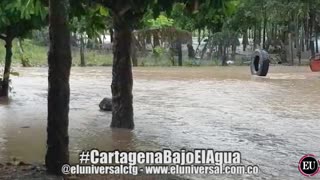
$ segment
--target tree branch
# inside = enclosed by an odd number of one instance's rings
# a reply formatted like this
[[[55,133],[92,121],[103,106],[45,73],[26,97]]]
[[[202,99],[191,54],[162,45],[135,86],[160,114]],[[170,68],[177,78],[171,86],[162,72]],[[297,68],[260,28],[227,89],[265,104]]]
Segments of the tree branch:
[[[91,2],[100,4],[112,10],[114,7],[113,8],[114,4],[113,1],[116,1],[114,0],[92,0]]]
[[[122,16],[123,15],[132,8],[131,7],[131,6],[127,4],[126,5],[126,6],[122,8],[118,14],[118,15]]]
[[[113,9],[114,7],[113,8],[114,5],[113,0],[102,0],[104,5],[108,8]]]
[[[0,39],[5,40],[6,38],[7,37],[2,34],[0,34]]]

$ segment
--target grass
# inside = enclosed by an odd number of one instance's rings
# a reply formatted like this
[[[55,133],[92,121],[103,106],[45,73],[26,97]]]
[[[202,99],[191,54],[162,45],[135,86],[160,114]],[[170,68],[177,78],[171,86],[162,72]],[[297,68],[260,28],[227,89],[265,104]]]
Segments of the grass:
[[[40,45],[32,40],[30,39],[26,39],[23,41],[24,57],[28,59],[31,66],[47,66],[47,57],[48,47]],[[112,66],[112,53],[105,50],[99,50],[85,49],[85,58],[87,66]],[[141,66],[165,66],[163,67],[173,66],[173,65],[168,52],[164,52],[158,57],[154,56],[151,52],[148,56],[138,58],[138,65]],[[221,60],[192,60],[187,57],[187,53],[183,53],[183,66],[217,66],[221,65]],[[21,66],[21,59],[17,39],[13,43],[13,66]],[[72,50],[73,66],[80,66],[80,55],[79,48],[73,46]],[[4,42],[0,40],[0,65],[4,65],[5,53]],[[175,66],[179,65],[178,64],[178,59],[175,55]],[[240,65],[242,64],[236,63],[234,65]],[[238,60],[235,62],[239,62],[242,60]]]
[[[170,56],[168,52],[164,52],[158,57],[157,57],[150,53],[151,54],[144,57],[139,57],[138,60],[138,65],[141,66],[147,66],[145,67],[152,66],[161,66],[166,67],[173,66],[173,64]],[[220,61],[218,60],[200,60],[192,59],[188,58],[187,53],[183,53],[183,66],[189,67],[198,66],[218,66],[220,65]],[[174,62],[175,66],[178,66],[178,58],[176,55],[174,58]]]
[[[29,39],[25,39],[23,42],[24,56],[28,59],[31,66],[47,66],[47,57],[48,47],[44,46],[41,46]],[[88,66],[108,66],[112,65],[112,55],[109,53],[104,52],[99,50],[91,50],[87,49],[85,52],[85,59]],[[20,66],[21,64],[21,60],[19,50],[17,43],[17,39],[13,43],[13,55],[12,62],[13,66]],[[77,48],[72,48],[73,66],[78,66],[80,63],[80,56],[79,49]],[[5,54],[4,42],[0,40],[0,64],[2,65],[4,64]]]
[[[24,57],[29,60],[29,64],[36,67],[41,66],[47,66],[47,54],[49,46],[42,46],[30,39],[26,39],[23,41]],[[85,49],[85,58],[87,66],[112,66],[112,56],[111,52],[107,52],[103,50],[97,50]],[[162,66],[166,67],[168,66],[172,66],[172,62],[168,54],[164,53],[159,57],[156,57],[152,54],[145,57],[138,57],[138,66]],[[204,61],[190,60],[185,53],[183,59],[183,66],[215,66],[219,64],[218,61],[212,61],[202,60]],[[13,66],[21,66],[21,59],[17,40],[14,40],[13,45],[13,60],[12,62]],[[73,47],[72,52],[73,66],[80,66],[80,55],[79,48]],[[0,40],[0,65],[4,65],[5,53],[4,42]],[[175,57],[175,65],[178,65],[177,57]]]

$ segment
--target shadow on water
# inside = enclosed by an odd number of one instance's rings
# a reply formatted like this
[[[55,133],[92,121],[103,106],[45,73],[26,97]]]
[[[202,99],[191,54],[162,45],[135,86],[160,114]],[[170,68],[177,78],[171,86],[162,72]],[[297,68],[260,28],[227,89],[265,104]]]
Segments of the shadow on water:
[[[88,68],[73,68],[71,75],[71,92],[69,121],[70,146],[71,162],[78,162],[77,157],[80,151],[96,148],[107,151],[119,150],[134,151],[139,150],[150,151],[165,148],[177,149],[210,148],[221,151],[226,150],[241,151],[244,164],[259,164],[262,172],[256,177],[246,177],[246,179],[268,179],[277,178],[284,179],[300,177],[297,167],[298,160],[305,154],[310,153],[320,156],[319,142],[314,140],[320,138],[319,92],[320,86],[319,73],[311,73],[307,67],[272,67],[267,78],[251,77],[248,67],[229,67],[163,68],[134,68],[134,104],[136,129],[132,131],[110,128],[111,114],[99,111],[98,105],[103,97],[111,97],[110,87],[112,74],[111,67],[92,67]],[[0,161],[8,161],[12,156],[28,162],[43,162],[45,153],[47,101],[47,68],[20,68],[20,77],[14,77],[13,82],[14,92],[9,100],[0,102]],[[237,177],[225,177],[225,179],[237,179]],[[214,177],[198,177],[210,179]]]

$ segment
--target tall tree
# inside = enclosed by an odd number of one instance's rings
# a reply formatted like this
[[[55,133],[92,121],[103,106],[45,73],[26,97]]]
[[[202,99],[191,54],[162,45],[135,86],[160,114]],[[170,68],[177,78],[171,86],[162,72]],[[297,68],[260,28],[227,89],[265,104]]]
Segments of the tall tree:
[[[125,128],[132,129],[134,128],[133,113],[133,98],[132,91],[133,85],[131,57],[131,53],[130,53],[132,41],[132,33],[134,25],[138,22],[142,20],[144,13],[146,13],[148,8],[152,8],[154,15],[157,17],[161,11],[170,11],[174,2],[175,1],[159,0],[155,1],[141,0],[134,0],[130,1],[124,0],[111,0],[109,1],[99,0],[94,1],[100,3],[110,9],[113,20],[114,36],[113,59],[112,82],[111,86],[112,94],[112,103],[113,107],[111,127],[116,128]],[[183,2],[187,3],[196,4],[197,0],[186,0]]]
[[[113,106],[112,119],[111,127],[134,129],[133,114],[133,99],[132,90],[133,84],[131,64],[131,55],[130,51],[132,42],[132,26],[134,14],[134,10],[128,10],[127,12],[123,11],[126,6],[133,6],[121,0],[114,3],[112,7],[114,32],[113,65],[112,75],[113,75],[111,88],[112,92],[112,102]],[[123,7],[124,4],[127,5]]]
[[[69,119],[68,115],[69,111],[69,102],[70,92],[69,79],[72,59],[71,57],[70,36],[70,32],[68,24],[69,4],[69,0],[49,0],[49,24],[50,47],[48,55],[49,74],[48,77],[48,108],[47,141],[47,151],[45,161],[48,173],[61,174],[61,169],[62,165],[69,162],[69,152],[68,148],[69,142],[68,129]]]

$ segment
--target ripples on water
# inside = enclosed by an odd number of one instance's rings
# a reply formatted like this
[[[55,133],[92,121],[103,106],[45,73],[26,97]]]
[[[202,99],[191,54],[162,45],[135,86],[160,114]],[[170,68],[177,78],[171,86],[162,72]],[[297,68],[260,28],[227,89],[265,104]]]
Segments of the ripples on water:
[[[298,160],[305,154],[310,153],[320,156],[319,103],[320,73],[310,73],[308,67],[271,67],[271,72],[267,78],[254,77],[250,76],[248,67],[230,67],[226,68],[218,67],[194,68],[138,68],[134,70],[134,104],[136,129],[132,132],[124,130],[111,130],[109,126],[111,119],[111,113],[100,112],[97,105],[103,97],[110,97],[111,68],[97,68],[73,68],[71,80],[70,125],[70,149],[72,160],[76,162],[77,153],[83,149],[98,148],[102,150],[158,150],[164,148],[180,149],[205,148],[213,148],[217,150],[238,150],[242,152],[243,162],[247,164],[256,164],[260,166],[262,172],[256,177],[242,177],[249,179],[263,178],[290,179],[300,177],[297,167]],[[6,161],[13,157],[32,162],[43,162],[45,152],[47,79],[47,69],[41,68],[19,69],[21,76],[13,80],[14,92],[9,102],[0,101],[0,161]],[[237,179],[237,177],[224,177],[228,179]],[[213,177],[204,177],[211,180]]]

